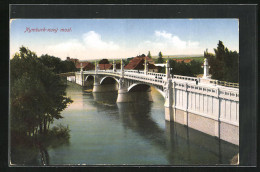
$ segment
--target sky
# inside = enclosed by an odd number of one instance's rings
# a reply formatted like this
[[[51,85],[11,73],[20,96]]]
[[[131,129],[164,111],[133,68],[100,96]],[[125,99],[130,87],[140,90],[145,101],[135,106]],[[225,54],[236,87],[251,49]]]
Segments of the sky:
[[[16,19],[10,21],[10,59],[17,52],[22,45],[33,51],[39,56],[43,54],[47,54],[58,57],[65,61],[67,56],[81,60],[89,60],[106,58],[111,59],[116,58],[116,59],[132,57],[142,54],[147,54],[149,50],[152,56],[157,56],[160,51],[165,55],[195,55],[202,54],[207,48],[209,52],[214,52],[214,48],[216,48],[219,40],[230,50],[239,52],[239,19]]]

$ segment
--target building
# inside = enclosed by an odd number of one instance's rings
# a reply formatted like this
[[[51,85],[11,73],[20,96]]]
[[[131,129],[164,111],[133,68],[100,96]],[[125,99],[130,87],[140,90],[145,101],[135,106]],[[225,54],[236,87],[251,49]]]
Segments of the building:
[[[185,63],[189,63],[193,60],[191,59],[172,59],[175,61],[179,63],[183,62]]]
[[[158,72],[158,68],[154,65],[154,61],[150,58],[146,56],[138,56],[136,57],[131,60],[130,61],[124,68],[124,69],[133,70],[144,70],[144,66],[145,60],[147,60],[148,66],[148,71],[151,72]]]
[[[78,59],[74,59],[69,57],[68,56],[66,60],[68,61],[72,61],[75,65],[75,67],[78,62],[79,64],[79,60]]]
[[[93,63],[87,62],[78,62],[77,64],[76,62],[76,67],[79,71],[81,68],[82,67],[84,71],[90,70],[94,70],[95,69],[95,65]]]
[[[99,68],[99,70],[112,70],[113,69],[113,65],[111,64],[98,64]]]

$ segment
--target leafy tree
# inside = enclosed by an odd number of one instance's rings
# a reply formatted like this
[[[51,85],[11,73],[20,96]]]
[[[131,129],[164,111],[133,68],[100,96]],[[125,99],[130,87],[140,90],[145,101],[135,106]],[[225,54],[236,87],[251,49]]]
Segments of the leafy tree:
[[[148,55],[146,55],[150,58],[152,58],[151,55],[150,51],[148,51]]]
[[[44,55],[43,55],[39,58],[40,62],[41,62],[46,66],[49,68],[50,68],[54,71],[52,72],[59,73],[61,72],[61,59],[57,57],[51,56],[47,54],[46,54]]]
[[[49,54],[44,54],[46,55],[42,55],[39,59],[41,63],[42,63],[49,68],[55,73],[63,73],[76,71],[76,69],[75,64],[71,61],[66,61],[68,60],[62,61],[60,58],[48,55]]]
[[[215,50],[214,48],[215,53],[215,57],[213,54],[207,52],[207,49],[204,53],[204,57],[209,59],[208,60],[210,68],[209,72],[212,76],[213,80],[214,79],[231,82],[238,82],[239,80],[238,68],[239,64],[238,65],[239,59],[239,55],[235,50],[234,52],[229,50],[224,45],[222,41],[219,41],[218,46]]]
[[[54,73],[52,68],[44,65],[39,58],[37,58],[36,54],[25,47],[20,47],[20,53],[16,53],[14,57],[10,62],[10,91],[11,123],[11,132],[20,135],[34,135],[38,133],[42,133],[47,131],[47,126],[55,119],[63,118],[59,113],[66,108],[68,103],[72,103],[72,100],[66,96],[65,90],[66,86],[62,81],[60,77]]]
[[[60,71],[61,73],[72,72],[76,71],[77,69],[74,63],[75,62],[64,60],[66,61],[61,61],[60,67]]]
[[[170,67],[172,68],[171,73],[171,74],[187,76],[192,76],[194,77],[198,75],[199,74],[203,73],[203,69],[201,68],[201,64],[203,63],[193,60],[189,63],[185,63],[184,61],[180,62],[176,62],[175,60],[170,60]]]
[[[109,63],[108,59],[103,59],[99,61],[99,64],[109,64]]]
[[[157,60],[157,63],[163,63],[164,61],[162,57],[163,56],[161,52],[161,50],[158,55],[159,56]]]
[[[200,61],[192,60],[190,63],[190,67],[189,65],[190,69],[191,75],[196,76],[203,73],[202,63]]]

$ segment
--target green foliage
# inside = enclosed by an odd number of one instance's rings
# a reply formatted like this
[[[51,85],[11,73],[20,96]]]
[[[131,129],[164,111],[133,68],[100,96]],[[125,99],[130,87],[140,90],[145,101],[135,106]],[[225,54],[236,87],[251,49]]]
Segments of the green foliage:
[[[158,55],[157,63],[163,63],[164,61],[162,57],[163,57],[162,52],[161,54],[161,50]]]
[[[170,60],[170,67],[172,68],[171,73],[171,74],[187,76],[192,76],[194,77],[198,75],[199,74],[203,73],[203,68],[202,70],[201,65],[202,63],[198,61],[193,60],[189,63],[187,63],[183,62],[183,61],[179,63],[174,60]]]
[[[109,63],[108,59],[103,59],[99,61],[99,64],[109,64]]]
[[[48,55],[49,54],[44,54],[46,55],[42,55],[39,59],[39,61],[49,68],[55,73],[61,73],[72,72],[76,71],[76,69],[75,64],[71,61],[66,61],[68,60],[62,61],[60,58]]]
[[[68,103],[72,102],[71,98],[66,97],[66,93],[65,91],[66,85],[62,81],[60,77],[53,72],[53,68],[44,65],[40,59],[35,54],[25,47],[20,47],[20,53],[16,53],[14,57],[10,62],[10,87],[11,131],[19,135],[34,135],[38,133],[46,132],[48,125],[55,119],[63,118],[59,113],[66,108]]]
[[[148,55],[146,55],[150,58],[152,58],[150,51],[148,51]]]
[[[223,81],[234,82],[239,82],[238,65],[239,67],[239,55],[235,50],[234,52],[229,50],[224,45],[222,41],[219,41],[218,46],[215,50],[214,48],[215,53],[215,57],[213,54],[207,52],[207,49],[204,53],[204,57],[209,59],[208,60],[210,68],[209,72],[212,76],[212,79],[215,79]]]

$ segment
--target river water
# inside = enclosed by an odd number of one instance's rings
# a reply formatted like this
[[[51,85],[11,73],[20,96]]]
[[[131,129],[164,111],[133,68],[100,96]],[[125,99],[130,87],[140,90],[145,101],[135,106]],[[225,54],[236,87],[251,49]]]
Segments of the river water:
[[[69,125],[71,138],[69,144],[62,145],[57,147],[48,149],[50,165],[203,165],[230,164],[231,160],[238,152],[238,146],[233,145],[192,129],[176,123],[165,121],[164,116],[164,98],[153,88],[151,93],[154,102],[116,103],[117,92],[99,93],[86,92],[86,88],[68,82],[67,92],[67,96],[71,97],[74,102],[65,110],[61,114],[64,118],[54,122],[57,124]]]

